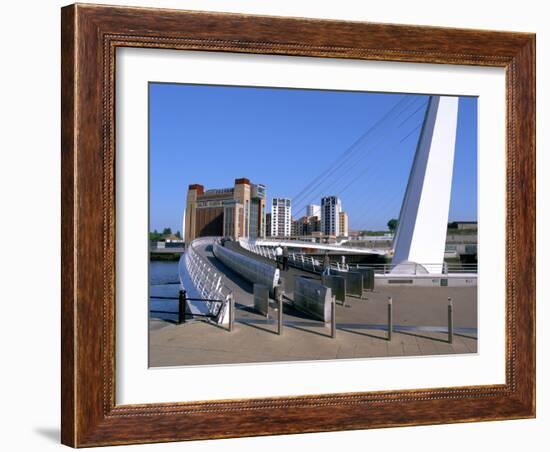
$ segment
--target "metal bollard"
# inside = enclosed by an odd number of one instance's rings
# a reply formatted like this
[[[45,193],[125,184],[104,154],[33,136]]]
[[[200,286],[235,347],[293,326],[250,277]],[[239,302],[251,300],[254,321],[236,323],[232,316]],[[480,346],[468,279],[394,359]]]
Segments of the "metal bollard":
[[[331,338],[335,338],[336,336],[336,301],[335,296],[332,296],[331,303]]]
[[[393,323],[393,302],[392,297],[388,297],[387,314],[387,323],[388,321],[387,330],[387,341],[391,341],[392,337]]]
[[[234,323],[234,310],[235,308],[234,299],[232,295],[230,296],[229,311],[229,332],[231,332],[233,331]]]
[[[181,290],[179,291],[178,302],[178,324],[185,323],[185,308],[186,292],[185,290]]]
[[[283,299],[282,294],[281,292],[278,296],[278,328],[277,333],[278,335],[282,335],[283,320]]]
[[[448,341],[451,345],[453,342],[453,328],[454,330],[453,323],[453,302],[451,297],[448,297]]]

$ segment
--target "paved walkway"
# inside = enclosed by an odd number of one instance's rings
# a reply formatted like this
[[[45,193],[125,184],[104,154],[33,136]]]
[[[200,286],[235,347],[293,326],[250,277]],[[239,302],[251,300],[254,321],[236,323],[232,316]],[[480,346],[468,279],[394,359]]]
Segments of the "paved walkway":
[[[227,276],[227,285],[233,290],[237,301],[235,330],[230,333],[218,326],[199,321],[178,325],[155,319],[150,320],[150,366],[165,366],[261,362],[395,356],[409,356],[466,353],[475,353],[477,349],[477,287],[458,288],[446,287],[425,288],[391,287],[364,293],[362,298],[347,297],[345,304],[336,306],[337,331],[336,338],[330,338],[330,330],[322,322],[314,321],[285,303],[282,336],[276,334],[277,311],[271,310],[267,319],[253,310],[252,285],[227,268],[214,257],[209,247],[205,247],[199,251]],[[453,344],[447,343],[447,299],[450,295],[454,301],[454,312],[455,334]],[[391,342],[386,339],[387,296],[393,296],[394,333]],[[297,269],[283,272],[284,283],[290,294],[295,277],[301,275],[315,276]],[[249,253],[241,248],[240,252]]]

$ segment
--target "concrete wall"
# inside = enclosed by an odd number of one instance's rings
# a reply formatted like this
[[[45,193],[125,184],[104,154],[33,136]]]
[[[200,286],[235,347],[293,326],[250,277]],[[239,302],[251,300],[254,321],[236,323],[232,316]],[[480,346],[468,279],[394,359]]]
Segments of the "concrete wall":
[[[439,276],[427,274],[422,275],[392,274],[381,275],[375,274],[375,287],[386,286],[410,286],[433,287],[447,286],[452,287],[477,286],[477,275],[473,274],[465,274],[461,275],[451,274],[443,276]]]
[[[272,266],[226,248],[215,242],[213,248],[214,255],[225,265],[240,275],[248,281],[254,284],[261,284],[266,286],[272,294],[274,287],[278,284],[279,278],[279,270]]]
[[[259,284],[254,284],[253,288],[254,302],[254,309],[258,312],[263,315],[268,316],[269,308],[269,289],[265,285]]]
[[[322,284],[330,288],[332,293],[335,297],[336,301],[344,304],[346,296],[346,280],[343,276],[331,275],[323,275],[322,280]]]
[[[314,280],[302,277],[295,278],[294,299],[294,307],[299,310],[308,314],[314,318],[328,323],[331,319],[331,304],[332,294],[331,289],[321,284],[318,280]]]

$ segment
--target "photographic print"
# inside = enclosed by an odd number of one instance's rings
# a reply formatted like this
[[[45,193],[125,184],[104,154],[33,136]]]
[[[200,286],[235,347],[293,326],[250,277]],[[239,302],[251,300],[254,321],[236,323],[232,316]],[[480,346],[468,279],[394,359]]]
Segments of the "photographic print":
[[[477,97],[242,86],[149,83],[149,303],[149,366],[153,367],[380,358],[477,353],[478,348]]]

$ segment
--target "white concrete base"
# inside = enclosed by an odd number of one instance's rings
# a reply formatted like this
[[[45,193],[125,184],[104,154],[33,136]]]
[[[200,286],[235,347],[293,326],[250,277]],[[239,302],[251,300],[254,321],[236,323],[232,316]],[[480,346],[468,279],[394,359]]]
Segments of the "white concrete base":
[[[403,274],[391,274],[381,275],[375,274],[375,288],[382,286],[386,287],[391,286],[439,287],[443,286],[456,287],[477,286],[477,274],[415,274]]]

